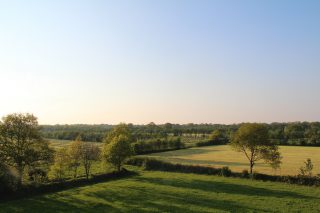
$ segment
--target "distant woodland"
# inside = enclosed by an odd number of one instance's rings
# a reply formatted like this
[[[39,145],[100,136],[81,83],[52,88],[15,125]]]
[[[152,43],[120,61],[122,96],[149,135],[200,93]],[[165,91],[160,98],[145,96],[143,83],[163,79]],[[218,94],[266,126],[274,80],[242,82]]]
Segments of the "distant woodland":
[[[157,139],[160,140],[181,138],[183,142],[187,140],[193,140],[199,143],[208,143],[225,144],[229,143],[232,136],[238,129],[241,124],[224,125],[220,124],[173,124],[169,123],[158,125],[152,122],[146,125],[139,125],[127,124],[133,136],[134,142],[153,140]],[[320,122],[295,122],[291,123],[275,123],[267,124],[269,131],[269,137],[274,144],[283,145],[316,146],[320,146]],[[76,124],[78,125],[42,125],[41,130],[42,136],[49,139],[74,140],[80,134],[83,141],[102,142],[105,135],[115,126],[106,124],[95,125]]]

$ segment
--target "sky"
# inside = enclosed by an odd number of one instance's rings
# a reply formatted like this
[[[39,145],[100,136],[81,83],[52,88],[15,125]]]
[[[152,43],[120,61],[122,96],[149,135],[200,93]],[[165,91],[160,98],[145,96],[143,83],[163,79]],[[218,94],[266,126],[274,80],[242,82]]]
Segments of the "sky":
[[[122,122],[141,124],[152,122],[159,123],[217,123],[266,122],[320,121],[320,1],[304,0],[214,0],[210,1],[200,0],[126,0],[103,1],[96,0],[84,1],[76,0],[36,1],[0,0],[0,117],[14,112],[31,113],[37,116],[41,124],[73,124],[77,123],[98,124],[102,123],[115,124]]]

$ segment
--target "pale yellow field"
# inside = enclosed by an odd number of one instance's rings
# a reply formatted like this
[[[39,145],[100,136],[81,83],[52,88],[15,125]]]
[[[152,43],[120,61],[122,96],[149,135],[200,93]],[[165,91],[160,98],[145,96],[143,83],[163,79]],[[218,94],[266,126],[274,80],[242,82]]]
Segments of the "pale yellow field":
[[[181,150],[150,154],[149,156],[156,157],[166,161],[177,163],[199,165],[203,165],[217,167],[228,166],[231,170],[235,171],[240,172],[244,169],[249,169],[248,162],[244,154],[233,151],[228,145],[222,145],[216,146],[199,147]],[[299,169],[307,158],[311,158],[314,165],[314,169],[313,173],[316,174],[320,173],[320,147],[310,147],[288,146],[283,146],[279,148],[283,157],[282,162],[281,168],[279,170],[275,171],[262,161],[259,161],[255,166],[255,171],[261,173],[281,175],[298,175]]]

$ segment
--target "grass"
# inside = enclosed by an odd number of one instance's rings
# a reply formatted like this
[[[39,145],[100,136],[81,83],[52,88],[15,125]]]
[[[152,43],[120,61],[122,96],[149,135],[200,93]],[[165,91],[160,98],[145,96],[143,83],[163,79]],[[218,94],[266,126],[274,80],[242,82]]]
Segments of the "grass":
[[[184,213],[193,212],[317,212],[320,208],[320,189],[301,186],[297,186],[277,183],[253,181],[244,179],[230,178],[226,178],[215,176],[176,173],[156,172],[138,171],[139,175],[133,176],[125,179],[121,179],[67,190],[50,194],[18,200],[0,203],[0,212],[186,212]]]
[[[218,146],[197,147],[193,148],[166,152],[150,154],[149,157],[154,157],[160,160],[168,161],[168,162],[185,164],[202,165],[218,167],[229,166],[230,169],[234,171],[240,172],[244,169],[248,169],[248,161],[243,153],[236,152],[232,150],[229,146],[225,145],[220,145]],[[255,171],[262,173],[274,175],[297,175],[300,167],[302,166],[304,162],[307,158],[311,158],[314,165],[314,174],[320,173],[320,147],[312,147],[290,146],[281,146],[280,151],[283,157],[283,162],[279,170],[275,171],[262,161],[259,161],[255,166]]]
[[[51,146],[52,147],[56,149],[58,149],[66,147],[71,143],[74,141],[70,140],[66,140],[50,139],[46,139],[50,141],[49,142]],[[103,143],[97,142],[87,142],[89,143],[93,143],[101,147],[102,147]],[[87,143],[86,141],[85,143]]]

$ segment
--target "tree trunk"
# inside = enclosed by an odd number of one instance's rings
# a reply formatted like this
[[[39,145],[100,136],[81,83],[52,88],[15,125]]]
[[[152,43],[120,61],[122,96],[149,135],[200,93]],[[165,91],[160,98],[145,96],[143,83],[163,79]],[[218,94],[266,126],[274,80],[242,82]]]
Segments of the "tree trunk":
[[[76,180],[77,176],[77,167],[75,167],[74,173],[74,177]]]
[[[89,178],[89,169],[87,167],[85,170],[86,176],[87,181]]]
[[[22,166],[18,166],[17,171],[18,169],[18,181],[17,185],[18,183],[18,187],[19,189],[22,185],[23,173],[23,167]]]
[[[251,159],[250,164],[250,175],[253,180],[253,169],[254,163]]]

